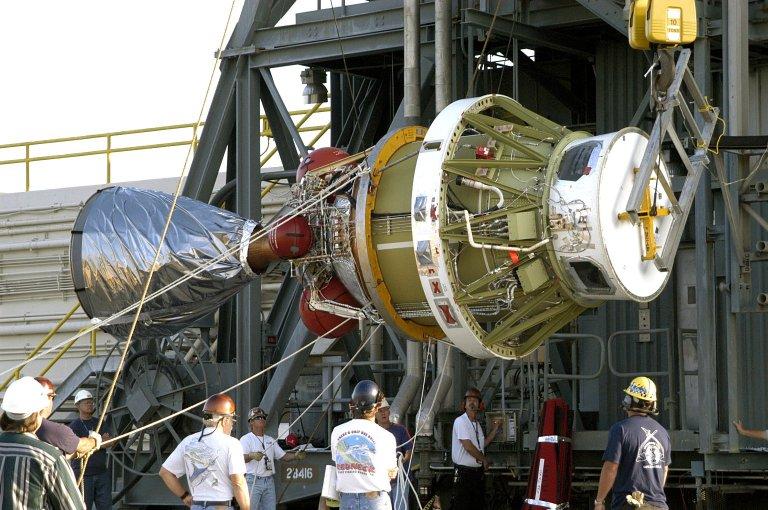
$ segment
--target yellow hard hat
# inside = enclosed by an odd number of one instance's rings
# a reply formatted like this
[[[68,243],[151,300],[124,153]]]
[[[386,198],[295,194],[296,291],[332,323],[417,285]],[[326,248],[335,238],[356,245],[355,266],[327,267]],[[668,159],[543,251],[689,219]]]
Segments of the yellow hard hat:
[[[657,393],[656,384],[648,377],[641,376],[633,379],[624,391],[626,394],[637,399],[652,402],[657,402]]]

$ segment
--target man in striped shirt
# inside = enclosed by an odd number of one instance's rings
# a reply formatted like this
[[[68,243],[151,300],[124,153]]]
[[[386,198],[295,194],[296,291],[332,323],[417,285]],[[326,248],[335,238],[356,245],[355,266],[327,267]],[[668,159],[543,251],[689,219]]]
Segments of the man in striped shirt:
[[[47,391],[31,377],[24,377],[11,383],[6,392],[1,405],[0,427],[4,431],[0,435],[0,507],[4,510],[85,510],[85,505],[78,491],[75,479],[69,464],[58,449],[36,438],[35,431],[40,427],[43,417],[41,412],[48,404]]]

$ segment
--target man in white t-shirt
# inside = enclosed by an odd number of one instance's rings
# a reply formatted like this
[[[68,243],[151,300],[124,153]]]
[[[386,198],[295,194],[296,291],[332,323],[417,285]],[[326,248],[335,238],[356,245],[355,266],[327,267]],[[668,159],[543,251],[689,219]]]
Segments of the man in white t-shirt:
[[[489,467],[489,463],[484,454],[485,447],[490,443],[499,431],[500,423],[495,421],[487,439],[478,418],[478,414],[481,409],[482,398],[479,390],[471,387],[465,394],[463,401],[464,414],[455,419],[452,432],[452,458],[454,466],[453,502],[452,508],[456,510],[471,508],[475,510],[485,510],[485,487],[484,472]]]
[[[247,470],[245,477],[249,488],[251,510],[275,510],[277,505],[274,478],[276,460],[287,461],[304,459],[306,455],[303,451],[287,453],[281,448],[275,439],[264,433],[267,415],[264,410],[259,407],[250,409],[248,420],[251,431],[240,438]]]
[[[166,486],[188,506],[195,510],[228,510],[232,508],[231,501],[235,498],[241,510],[250,510],[249,497],[244,475],[246,470],[242,447],[239,441],[230,436],[235,418],[235,403],[228,395],[222,393],[211,396],[206,402],[203,411],[204,428],[201,432],[185,437],[163,464],[159,474]],[[186,474],[189,491],[184,488],[178,478]]]
[[[388,493],[391,487],[390,482],[397,475],[396,442],[395,437],[389,432],[375,423],[375,417],[384,396],[373,381],[365,380],[358,383],[355,387],[349,404],[353,419],[334,428],[331,435],[331,452],[336,468],[336,487],[340,495],[340,510],[391,510],[391,505]]]

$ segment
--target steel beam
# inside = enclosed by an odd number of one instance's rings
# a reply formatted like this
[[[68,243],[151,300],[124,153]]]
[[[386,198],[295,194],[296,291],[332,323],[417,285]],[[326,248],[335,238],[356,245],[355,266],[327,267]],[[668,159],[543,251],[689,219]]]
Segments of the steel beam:
[[[576,0],[579,4],[598,17],[625,36],[627,35],[627,24],[624,20],[622,7],[618,5],[611,0]]]
[[[220,69],[221,73],[216,89],[214,93],[202,133],[182,193],[186,196],[206,202],[210,197],[220,165],[234,127],[235,117],[234,107],[237,72],[239,58],[222,62]],[[294,0],[245,0],[239,20],[228,43],[226,48],[239,48],[250,44],[255,29],[274,25],[294,5]]]
[[[261,216],[261,202],[259,190],[261,190],[259,132],[260,98],[260,80],[256,72],[247,67],[246,62],[242,61],[239,66],[236,87],[236,203],[237,212],[240,216],[259,221]],[[242,380],[261,369],[262,364],[261,355],[263,337],[261,323],[261,279],[257,278],[237,294],[236,301],[237,323],[236,374],[238,380]],[[247,415],[244,411],[257,403],[260,399],[260,383],[252,382],[238,388],[236,402],[240,411],[238,420],[242,430],[247,430]]]
[[[405,119],[409,124],[418,125],[421,120],[421,101],[420,76],[421,33],[420,0],[404,0],[403,7],[404,37],[403,41],[404,63],[404,85]]]
[[[748,125],[747,110],[749,102],[748,75],[748,48],[747,33],[744,29],[748,22],[748,4],[742,0],[728,0],[727,5],[723,2],[723,11],[726,21],[727,32],[724,47],[724,68],[725,90],[727,94],[727,122],[730,136],[747,135]],[[743,261],[736,255],[736,250],[727,249],[727,280],[729,291],[726,295],[726,360],[729,422],[741,418],[742,401],[741,370],[742,341],[740,330],[742,300],[749,295],[749,285],[748,274],[742,270]],[[726,223],[726,243],[732,247],[735,231],[740,231],[741,250],[746,248],[749,236],[748,223],[744,221],[742,213],[737,208],[738,222],[732,228],[731,223]],[[728,157],[728,182],[737,182],[748,174],[748,156]],[[739,452],[739,436],[732,423],[729,427],[728,446],[731,452]],[[721,182],[723,195],[730,194],[733,203],[738,203],[739,185],[727,186]]]
[[[429,97],[430,84],[434,75],[435,70],[434,63],[426,59],[422,58],[421,65],[422,65],[421,74],[421,93],[424,98]],[[405,120],[404,111],[404,101],[401,102],[397,110],[390,123],[388,131],[392,131],[407,125]]]
[[[279,154],[284,169],[297,169],[301,157],[307,157],[308,151],[274,81],[271,71],[267,68],[259,68],[259,74],[266,93],[262,94],[261,101],[268,119]]]
[[[709,239],[709,232],[713,219],[713,201],[710,173],[705,171],[700,180],[695,201],[695,239],[696,279],[696,309],[698,372],[699,418],[699,450],[703,453],[710,453],[714,451],[712,439],[717,430],[717,350],[715,334],[714,289],[714,268],[713,245]],[[711,59],[709,38],[701,37],[694,44],[694,65],[696,82],[704,95],[712,97],[712,76],[709,63]],[[686,391],[683,386],[679,391]],[[701,118],[701,113],[696,113]]]
[[[376,143],[376,133],[380,116],[383,111],[384,94],[382,80],[372,80],[369,80],[369,82],[357,117],[353,117],[354,124],[349,143],[346,148],[347,152],[351,154],[355,154]]]
[[[546,47],[551,49],[585,58],[591,58],[595,55],[578,41],[571,37],[566,37],[553,30],[535,27],[516,21],[497,16],[494,21],[492,14],[474,9],[465,9],[464,14],[464,21],[467,25],[488,30],[493,27],[492,35],[507,40],[511,37],[516,38],[536,46]]]
[[[348,359],[352,359],[360,346],[361,342],[367,339],[370,329],[366,327],[365,337],[363,337],[358,329],[343,336],[342,342],[347,352]],[[375,380],[371,366],[367,364],[360,364],[356,363],[352,365],[353,372],[357,380]],[[359,353],[355,361],[368,361],[368,352],[364,351]]]
[[[281,415],[292,391],[301,374],[301,369],[307,364],[312,348],[307,348],[280,365],[274,370],[272,377],[264,392],[260,405],[268,415],[267,422],[267,432],[276,437],[277,430]],[[299,319],[291,332],[285,347],[284,352],[291,354],[305,346],[316,337],[310,332]]]
[[[452,2],[448,0],[435,0],[435,61],[437,69],[435,84],[435,109],[437,115],[452,102],[452,84],[453,70],[451,66],[453,59],[453,44]]]
[[[232,58],[249,55],[251,67],[276,67],[288,65],[317,63],[325,61],[339,61],[343,52],[347,62],[354,57],[403,50],[403,24],[402,7],[395,8],[383,8],[374,12],[359,15],[260,30],[256,30],[252,41],[237,48],[228,49],[221,54],[225,58]],[[420,4],[421,29],[420,41],[428,41],[434,19],[433,3]],[[432,46],[433,42],[424,42],[421,49]]]

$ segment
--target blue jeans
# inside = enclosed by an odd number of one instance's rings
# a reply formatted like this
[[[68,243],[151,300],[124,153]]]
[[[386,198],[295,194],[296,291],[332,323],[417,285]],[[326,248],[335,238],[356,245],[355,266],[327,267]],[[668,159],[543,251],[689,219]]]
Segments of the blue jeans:
[[[391,490],[389,494],[393,510],[408,510],[408,500],[411,491],[406,479],[405,484],[402,488],[396,479],[391,482]]]
[[[83,480],[84,484],[84,494],[85,506],[87,510],[91,510],[95,506],[95,510],[111,510],[112,506],[111,487],[111,477],[109,471],[104,472],[96,475],[86,475]]]
[[[200,505],[193,504],[190,509],[191,510],[230,510],[233,508],[229,505],[225,506],[210,506],[204,507]]]
[[[277,505],[275,485],[273,476],[265,477],[256,477],[251,474],[246,474],[245,476],[250,496],[250,504],[251,510],[275,510]]]
[[[340,506],[340,510],[391,510],[391,503],[388,493],[381,491],[378,496],[370,497],[364,493],[341,493]]]

